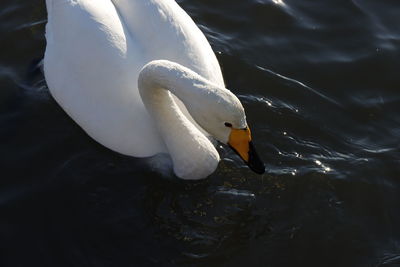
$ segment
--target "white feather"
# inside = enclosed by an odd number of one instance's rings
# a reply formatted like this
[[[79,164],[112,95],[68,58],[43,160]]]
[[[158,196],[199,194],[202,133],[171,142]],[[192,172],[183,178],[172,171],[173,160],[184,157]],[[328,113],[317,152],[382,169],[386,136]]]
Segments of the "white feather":
[[[47,45],[44,61],[44,72],[51,94],[65,111],[94,139],[108,148],[123,154],[138,157],[146,157],[165,152],[169,153],[173,159],[175,174],[186,179],[197,179],[206,177],[215,170],[219,160],[218,154],[203,130],[194,121],[180,101],[165,90],[158,91],[161,101],[169,112],[165,111],[162,116],[162,104],[155,105],[154,94],[150,104],[152,112],[147,111],[138,89],[138,78],[141,70],[149,62],[162,59],[167,61],[158,61],[160,65],[172,63],[178,70],[170,77],[164,77],[170,88],[176,88],[178,76],[188,68],[189,73],[206,84],[210,90],[217,90],[226,95],[222,74],[217,60],[205,37],[192,20],[173,0],[46,0],[48,15],[46,30]],[[207,106],[210,101],[207,90],[200,94],[195,92],[196,78],[185,83],[189,96],[185,101],[196,101],[197,105],[202,103]],[[184,129],[178,126],[180,119]],[[241,124],[245,124],[244,113]],[[162,120],[165,126],[159,125]],[[183,141],[179,145],[176,140]],[[156,92],[150,87],[149,91]],[[189,107],[191,103],[184,103]]]

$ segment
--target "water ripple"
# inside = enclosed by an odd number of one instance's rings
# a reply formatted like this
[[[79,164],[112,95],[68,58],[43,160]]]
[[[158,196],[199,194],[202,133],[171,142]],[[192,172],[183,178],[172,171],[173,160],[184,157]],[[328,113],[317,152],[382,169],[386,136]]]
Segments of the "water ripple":
[[[281,74],[275,72],[271,70],[259,66],[255,66],[259,69],[275,76],[281,79],[289,82],[299,86],[302,88],[306,89],[324,99],[327,101],[340,107],[342,105],[341,104],[330,98],[319,92],[318,91],[318,90],[312,88],[301,82],[291,78],[285,76]]]

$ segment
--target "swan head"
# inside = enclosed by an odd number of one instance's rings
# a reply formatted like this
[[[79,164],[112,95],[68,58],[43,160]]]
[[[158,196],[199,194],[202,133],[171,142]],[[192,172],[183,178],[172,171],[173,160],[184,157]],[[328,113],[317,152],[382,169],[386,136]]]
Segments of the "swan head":
[[[199,125],[216,139],[232,148],[253,171],[260,174],[265,173],[265,168],[264,164],[260,159],[255,150],[252,141],[250,129],[247,123],[244,109],[238,98],[230,91],[226,89],[217,88],[214,90],[211,89],[204,101],[197,101],[188,107],[190,113]]]
[[[230,146],[244,161],[254,172],[261,174],[265,172],[265,167],[263,163],[259,158],[252,144],[252,140],[250,130],[247,124],[244,108],[238,98],[229,90],[207,80],[188,68],[173,62],[165,60],[155,60],[143,67],[138,79],[138,88],[145,105],[150,98],[149,96],[157,96],[150,88],[157,89],[165,88],[180,99],[185,105],[190,114],[197,123],[201,127],[217,140]],[[154,100],[153,106],[149,105],[154,108],[157,101]]]

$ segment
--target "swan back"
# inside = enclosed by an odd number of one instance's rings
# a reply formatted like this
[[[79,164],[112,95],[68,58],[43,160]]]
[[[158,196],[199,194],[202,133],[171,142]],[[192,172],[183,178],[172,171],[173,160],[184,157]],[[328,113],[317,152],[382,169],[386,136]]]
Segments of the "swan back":
[[[224,85],[222,74],[216,57],[204,35],[185,11],[173,0],[112,0],[125,24],[127,29],[144,50],[144,53],[146,62],[163,59],[178,63],[192,70],[211,81],[223,87]]]
[[[210,46],[201,32],[187,14],[173,0],[46,0],[48,15],[46,30],[47,45],[44,61],[44,72],[51,94],[69,115],[94,139],[105,146],[120,153],[132,156],[144,157],[167,151],[158,130],[143,104],[137,89],[137,79],[140,71],[145,64],[154,59],[169,59],[194,70],[206,78],[218,84],[223,84],[223,78],[217,61]],[[184,114],[192,120],[181,102],[177,101]]]

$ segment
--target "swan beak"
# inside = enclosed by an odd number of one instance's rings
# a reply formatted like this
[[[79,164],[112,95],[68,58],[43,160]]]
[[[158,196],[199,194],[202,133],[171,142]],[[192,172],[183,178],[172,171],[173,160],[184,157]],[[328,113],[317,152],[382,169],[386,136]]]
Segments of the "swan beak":
[[[258,174],[262,174],[265,172],[265,168],[264,164],[260,159],[256,152],[252,143],[251,134],[250,130],[248,127],[244,129],[236,129],[232,128],[229,138],[228,144],[244,161],[249,167],[253,171]]]

